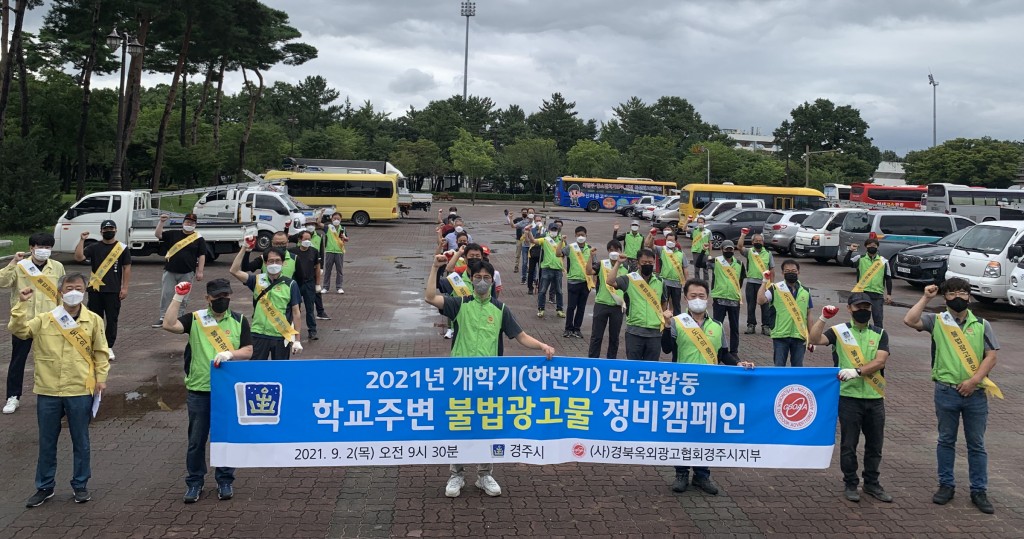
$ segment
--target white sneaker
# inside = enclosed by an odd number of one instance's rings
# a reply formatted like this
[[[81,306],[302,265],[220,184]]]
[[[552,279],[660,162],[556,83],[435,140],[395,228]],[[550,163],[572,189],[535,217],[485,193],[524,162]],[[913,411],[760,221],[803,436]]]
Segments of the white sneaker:
[[[484,476],[479,476],[475,484],[479,488],[483,490],[488,495],[494,497],[501,495],[501,488],[491,475],[482,475]]]
[[[18,397],[9,397],[5,405],[2,410],[3,414],[11,414],[15,412],[19,408],[20,402]]]
[[[446,339],[452,339],[453,337],[453,329],[449,328],[450,329],[447,329],[444,335],[445,340]]]
[[[465,483],[464,479],[462,475],[453,474],[449,479],[446,485],[445,495],[450,498],[459,497],[461,490]]]
[[[343,294],[345,293],[343,289],[343,288],[338,287],[337,292],[339,294]]]
[[[116,356],[113,350],[114,349],[109,349],[109,356],[108,360],[110,361],[114,361],[116,358]]]

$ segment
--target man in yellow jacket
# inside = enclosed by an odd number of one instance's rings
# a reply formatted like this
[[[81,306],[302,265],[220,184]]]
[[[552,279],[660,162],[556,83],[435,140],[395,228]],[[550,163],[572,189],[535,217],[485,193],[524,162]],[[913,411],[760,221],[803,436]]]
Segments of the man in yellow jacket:
[[[92,499],[86,485],[91,476],[89,428],[94,399],[105,389],[109,366],[109,349],[104,335],[104,319],[82,306],[88,279],[81,273],[71,273],[62,277],[57,284],[62,303],[52,310],[28,317],[29,305],[37,292],[30,286],[19,291],[19,300],[12,311],[11,328],[14,335],[22,339],[32,339],[35,369],[33,390],[37,396],[37,417],[39,428],[39,452],[36,474],[36,493],[26,501],[26,507],[37,507],[53,496],[57,463],[56,454],[62,416],[67,418],[74,453],[72,485],[75,503],[83,503]]]

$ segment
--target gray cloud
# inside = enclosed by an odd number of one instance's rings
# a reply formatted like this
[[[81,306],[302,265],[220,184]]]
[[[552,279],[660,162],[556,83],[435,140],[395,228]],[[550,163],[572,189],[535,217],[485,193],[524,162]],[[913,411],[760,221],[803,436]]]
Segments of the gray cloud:
[[[403,95],[416,94],[436,88],[438,84],[432,75],[417,69],[412,68],[406,70],[390,83],[388,87],[392,92]]]

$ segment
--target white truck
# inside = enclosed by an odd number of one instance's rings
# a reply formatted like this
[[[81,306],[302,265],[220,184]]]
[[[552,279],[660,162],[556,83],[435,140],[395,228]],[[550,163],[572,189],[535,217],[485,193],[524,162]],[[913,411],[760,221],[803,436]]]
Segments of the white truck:
[[[180,214],[165,212],[153,207],[151,193],[143,190],[130,191],[107,191],[88,194],[77,202],[60,217],[54,228],[55,245],[54,250],[58,252],[74,253],[82,232],[89,232],[90,236],[86,241],[86,245],[100,240],[100,225],[105,220],[113,220],[117,225],[117,239],[127,244],[133,256],[147,256],[153,254],[164,254],[166,247],[161,245],[154,233],[161,214],[166,213],[172,216],[165,226],[165,230],[179,228],[184,217]],[[208,262],[214,260],[221,254],[237,252],[244,237],[257,234],[257,228],[251,219],[209,221],[200,218],[197,229],[206,242]]]
[[[398,187],[398,203],[403,215],[408,215],[410,210],[418,210],[429,211],[433,202],[431,193],[413,193],[409,188],[409,180],[399,172]]]
[[[235,221],[240,223],[251,221],[257,228],[257,250],[263,250],[270,246],[273,234],[279,231],[285,231],[291,236],[300,233],[307,221],[319,221],[321,211],[309,216],[300,209],[292,197],[270,185],[243,189],[230,187],[209,192],[199,199],[194,206],[193,211],[201,222]]]

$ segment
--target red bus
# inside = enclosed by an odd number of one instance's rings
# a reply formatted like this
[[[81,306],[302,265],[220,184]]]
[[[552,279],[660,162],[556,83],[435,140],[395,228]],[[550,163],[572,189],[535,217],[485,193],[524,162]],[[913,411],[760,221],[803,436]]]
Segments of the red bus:
[[[922,209],[922,196],[926,194],[927,186],[923,185],[913,186],[892,186],[858,183],[851,185],[850,201],[873,205],[899,207],[911,209]]]

